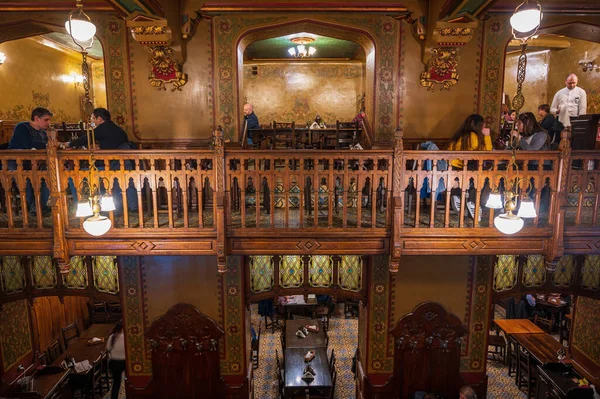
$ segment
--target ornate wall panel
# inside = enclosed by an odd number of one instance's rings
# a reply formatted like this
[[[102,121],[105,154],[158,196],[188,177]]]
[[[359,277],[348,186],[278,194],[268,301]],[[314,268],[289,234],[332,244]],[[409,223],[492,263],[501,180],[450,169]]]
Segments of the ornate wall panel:
[[[68,288],[75,289],[85,289],[88,284],[87,269],[84,261],[84,257],[79,256],[75,256],[71,258],[70,269],[68,273],[62,276],[63,280],[63,284]]]
[[[600,255],[587,255],[584,260],[583,266],[581,270],[581,286],[586,289],[596,291],[600,289]]]
[[[538,287],[542,285],[546,282],[546,271],[544,263],[544,257],[541,255],[529,255],[523,269],[523,285],[527,287]]]
[[[52,257],[48,256],[34,256],[33,261],[32,270],[33,286],[38,289],[46,289],[55,288],[57,284],[57,277],[56,268],[53,262]]]
[[[353,255],[349,255],[345,256],[341,256],[341,264],[338,268],[338,272],[339,286],[344,290],[359,292],[362,288],[363,260],[361,256]]]
[[[575,318],[573,321],[572,344],[573,348],[579,351],[595,364],[596,367],[600,367],[600,335],[600,331],[598,327],[600,324],[600,300],[579,296],[577,300]]]
[[[16,256],[6,256],[2,258],[0,274],[0,286],[1,290],[8,294],[10,293],[23,291],[25,287],[25,271],[23,265],[21,264],[20,257]]]
[[[333,281],[333,261],[331,256],[325,255],[310,255],[309,260],[309,282],[311,286],[316,287],[328,287],[332,285]]]
[[[560,287],[566,287],[570,286],[574,283],[575,269],[574,259],[572,255],[566,255],[561,257],[556,268],[553,278],[553,285]]]
[[[250,256],[250,271],[251,291],[254,293],[258,293],[268,291],[274,286],[274,270],[273,257],[266,255],[259,255],[257,256]]]
[[[97,256],[93,258],[94,285],[98,291],[114,294],[117,294],[119,291],[118,270],[115,256]]]
[[[304,264],[301,256],[297,255],[288,255],[286,256],[281,256],[280,269],[279,268],[280,283],[281,288],[292,288],[301,286],[304,280]]]
[[[32,351],[31,333],[29,319],[29,313],[26,300],[20,300],[7,303],[3,307],[3,309],[0,313],[0,349],[3,361],[3,370],[6,371],[18,364],[21,359]]]
[[[391,325],[390,315],[392,314],[389,301],[392,278],[389,272],[389,256],[385,255],[372,256],[372,263],[369,269],[371,290],[369,290],[368,311],[369,317],[368,324],[368,339],[367,343],[368,353],[367,360],[367,374],[380,374],[389,375],[393,370],[393,346],[391,341],[391,337],[388,337],[388,331]],[[367,333],[365,330],[360,332],[364,334]]]
[[[494,291],[499,292],[509,290],[514,287],[517,281],[518,264],[517,263],[517,256],[513,255],[498,255],[496,265],[494,269]]]

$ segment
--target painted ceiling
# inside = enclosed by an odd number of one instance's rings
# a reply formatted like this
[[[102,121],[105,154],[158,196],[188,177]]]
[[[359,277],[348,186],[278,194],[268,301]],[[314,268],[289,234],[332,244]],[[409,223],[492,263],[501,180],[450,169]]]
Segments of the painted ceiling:
[[[80,48],[75,45],[71,37],[65,33],[54,32],[50,33],[44,34],[40,36],[49,40],[61,46],[72,50],[78,53],[80,52]],[[92,48],[88,50],[89,56],[96,59],[103,59],[103,51],[102,46],[99,40],[94,40]]]
[[[353,59],[362,53],[362,49],[359,44],[354,42],[330,37],[306,33],[297,33],[253,42],[245,49],[244,58],[249,60],[262,59],[271,59],[294,58],[288,53],[288,49],[295,45],[289,40],[296,37],[310,37],[316,40],[306,46],[316,47],[317,52],[310,58],[330,58]]]

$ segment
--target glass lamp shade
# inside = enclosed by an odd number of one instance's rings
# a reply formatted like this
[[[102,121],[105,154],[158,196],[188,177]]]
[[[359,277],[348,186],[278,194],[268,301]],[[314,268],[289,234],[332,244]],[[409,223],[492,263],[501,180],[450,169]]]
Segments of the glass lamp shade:
[[[67,33],[77,40],[77,41],[84,42],[88,41],[93,38],[96,32],[96,28],[94,24],[89,21],[85,20],[72,18],[72,19],[66,21],[65,26]]]
[[[83,223],[83,227],[85,231],[89,234],[93,236],[101,236],[110,230],[112,224],[111,220],[103,216],[97,215],[99,216],[93,216],[89,218]]]
[[[511,16],[510,21],[511,26],[515,31],[523,33],[532,31],[537,28],[540,24],[542,16],[541,10],[538,8],[532,8],[530,7],[519,10]]]
[[[85,200],[85,201],[78,202],[76,213],[76,217],[85,217],[92,216],[93,212],[89,200]]]
[[[533,218],[537,217],[537,214],[534,205],[533,201],[529,200],[523,200],[520,205],[520,207],[517,216],[523,218]]]
[[[288,53],[292,56],[295,56],[296,55],[296,51],[295,47],[291,47],[288,49]]]
[[[311,56],[316,53],[316,48],[312,47],[309,47],[308,51],[308,55]]]
[[[106,212],[114,211],[116,209],[113,198],[112,196],[103,196],[100,203],[101,207],[101,211]]]
[[[498,193],[490,193],[490,194],[487,201],[485,205],[488,208],[496,209],[500,209],[504,207],[501,200],[501,195]]]
[[[508,235],[514,234],[518,232],[522,229],[524,225],[524,221],[520,218],[512,214],[502,214],[494,218],[494,226],[501,232]]]

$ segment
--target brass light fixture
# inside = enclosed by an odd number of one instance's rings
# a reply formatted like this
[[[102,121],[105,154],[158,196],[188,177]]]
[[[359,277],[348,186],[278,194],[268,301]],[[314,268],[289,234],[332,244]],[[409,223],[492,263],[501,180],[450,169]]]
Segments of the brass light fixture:
[[[306,37],[297,37],[289,40],[297,46],[293,46],[288,49],[288,53],[295,58],[308,58],[316,53],[316,48],[312,46],[306,47],[306,45],[314,42],[315,40],[314,38]]]
[[[527,194],[531,191],[531,183],[524,178],[519,177],[519,169],[516,160],[516,145],[513,145],[511,159],[507,165],[505,176],[501,176],[504,180],[506,190],[504,192],[504,204],[497,186],[491,192],[485,206],[494,209],[504,209],[505,212],[495,217],[494,221],[494,225],[498,230],[507,235],[514,234],[521,230],[524,226],[524,222],[522,218],[534,218],[538,216],[533,202]],[[517,203],[519,195],[519,188],[524,181],[527,181],[528,187],[525,195],[520,202],[520,206],[517,214],[513,213],[517,208]],[[509,175],[511,171],[515,171],[515,175],[511,178]]]
[[[67,32],[71,37],[74,43],[81,49],[82,58],[82,70],[84,94],[84,111],[85,115],[84,120],[88,120],[94,109],[90,96],[90,77],[89,66],[87,62],[87,54],[89,49],[92,48],[96,31],[96,27],[91,21],[89,17],[83,10],[82,0],[76,0],[76,10],[71,11],[65,24],[65,28]]]
[[[108,191],[110,186],[110,182],[107,178],[98,176],[98,171],[94,154],[95,146],[95,140],[93,131],[88,123],[86,129],[90,151],[89,164],[89,174],[87,180],[82,181],[79,188],[80,195],[82,199],[78,202],[76,213],[76,217],[87,217],[83,224],[84,230],[89,234],[95,236],[99,236],[103,235],[110,230],[112,223],[110,219],[104,216],[100,215],[100,212],[109,212],[115,210],[115,205],[112,196],[100,193],[102,185]]]

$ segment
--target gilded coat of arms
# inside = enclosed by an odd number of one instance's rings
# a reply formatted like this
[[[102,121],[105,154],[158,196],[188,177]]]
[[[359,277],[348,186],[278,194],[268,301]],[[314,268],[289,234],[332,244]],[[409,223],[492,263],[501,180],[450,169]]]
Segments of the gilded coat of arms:
[[[453,47],[440,47],[432,49],[432,56],[428,62],[425,71],[421,73],[420,84],[431,91],[435,90],[434,84],[442,84],[442,89],[448,90],[458,82],[459,76],[456,69],[458,64],[457,58],[457,49]]]
[[[151,86],[155,87],[159,90],[166,90],[165,84],[170,82],[173,86],[171,91],[180,90],[187,82],[188,78],[187,74],[181,72],[181,66],[172,59],[174,52],[173,48],[166,46],[153,46],[148,48],[152,54],[150,61],[151,71],[149,74],[149,82]]]

